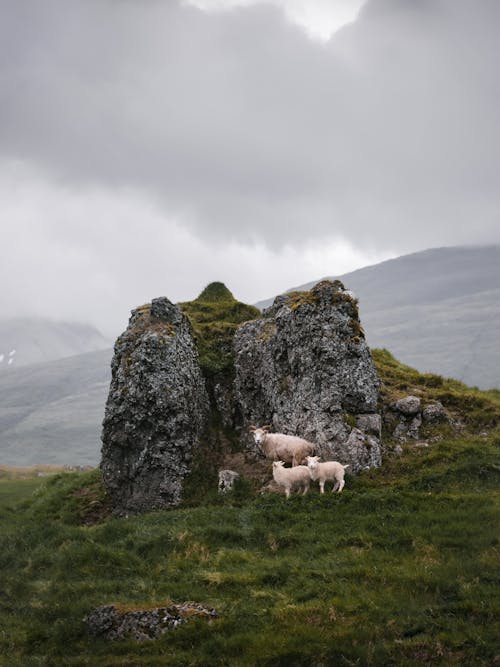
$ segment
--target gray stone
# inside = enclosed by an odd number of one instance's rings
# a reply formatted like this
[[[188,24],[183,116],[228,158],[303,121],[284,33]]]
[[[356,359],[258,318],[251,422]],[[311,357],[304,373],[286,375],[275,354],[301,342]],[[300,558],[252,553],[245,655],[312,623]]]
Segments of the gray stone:
[[[376,413],[372,413],[370,414],[363,414],[357,415],[356,422],[356,427],[360,430],[368,434],[375,436],[380,439],[381,435],[382,419],[380,414]]]
[[[422,422],[423,421],[419,413],[413,417],[400,416],[399,421],[393,433],[393,437],[400,442],[405,443],[410,438],[416,440],[420,437],[419,432]]]
[[[234,486],[235,481],[240,477],[239,473],[231,470],[220,470],[218,473],[218,491],[220,494],[224,494],[232,490]]]
[[[361,470],[380,466],[382,462],[381,449],[379,440],[373,436],[368,435],[357,428],[353,428],[346,442],[343,446],[342,458],[346,460],[339,461],[344,464],[348,462],[350,466],[349,472],[355,473]]]
[[[420,415],[417,415],[410,421],[407,432],[409,437],[415,440],[418,440],[420,436],[419,431],[422,423],[422,419]]]
[[[432,424],[442,422],[447,420],[448,418],[447,414],[443,406],[440,402],[435,402],[437,403],[427,405],[422,411],[422,417],[424,422]]]
[[[235,364],[235,398],[244,426],[272,424],[274,431],[301,436],[314,443],[320,456],[326,461],[335,458],[355,469],[380,463],[380,446],[372,443],[373,451],[368,457],[365,437],[362,446],[346,447],[351,430],[345,419],[345,412],[367,415],[377,411],[379,381],[360,325],[356,301],[344,289],[340,282],[322,281],[309,292],[280,296],[266,312],[264,318],[243,324],[236,332],[234,340]]]
[[[400,442],[404,443],[407,441],[408,433],[408,424],[404,417],[401,417],[396,427],[393,432],[393,437]]]
[[[175,506],[181,501],[183,481],[190,469],[190,462],[198,446],[205,427],[208,411],[208,399],[189,320],[165,296],[134,310],[127,329],[116,341],[112,363],[112,378],[103,422],[101,467],[104,482],[116,513],[123,514]]]
[[[127,611],[120,611],[113,605],[104,605],[93,610],[83,619],[90,635],[111,641],[125,639],[132,639],[139,642],[156,639],[169,630],[174,629],[194,618],[202,618],[209,621],[219,616],[213,608],[206,608],[198,604],[187,602],[180,605],[172,605],[150,609]]]
[[[411,395],[394,402],[393,409],[402,414],[406,416],[411,416],[415,415],[420,412],[421,408],[421,399],[416,396]]]

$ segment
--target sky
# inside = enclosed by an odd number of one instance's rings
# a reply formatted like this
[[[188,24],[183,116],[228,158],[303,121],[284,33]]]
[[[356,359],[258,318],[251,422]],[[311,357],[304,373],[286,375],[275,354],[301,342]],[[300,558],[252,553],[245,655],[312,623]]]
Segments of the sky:
[[[110,337],[125,328],[130,309],[163,294],[175,302],[194,298],[209,281],[222,280],[239,299],[251,303],[324,275],[337,275],[403,254],[438,246],[500,243],[500,79],[499,0],[17,0],[0,0],[0,250],[1,318],[32,315],[94,323]]]

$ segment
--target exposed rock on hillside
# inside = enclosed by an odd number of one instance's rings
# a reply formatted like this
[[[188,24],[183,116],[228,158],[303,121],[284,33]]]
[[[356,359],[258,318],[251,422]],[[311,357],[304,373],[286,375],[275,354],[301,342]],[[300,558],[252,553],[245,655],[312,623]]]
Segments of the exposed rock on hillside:
[[[115,510],[120,513],[135,512],[178,505],[184,496],[189,499],[201,480],[213,479],[215,489],[218,466],[228,467],[227,456],[234,454],[249,423],[273,423],[276,430],[305,437],[316,443],[324,459],[335,458],[352,466],[349,472],[380,465],[380,417],[377,412],[378,380],[360,323],[355,299],[340,283],[325,281],[309,292],[279,297],[264,318],[252,319],[261,314],[254,308],[238,302],[222,283],[211,283],[196,300],[176,306],[164,297],[133,311],[127,330],[116,342],[112,368],[112,381],[103,425],[102,473]]]
[[[166,632],[194,619],[203,619],[210,622],[219,616],[213,608],[208,608],[192,602],[187,602],[180,605],[171,605],[164,607],[159,607],[151,609],[123,611],[118,609],[113,605],[107,605],[96,608],[84,618],[89,634],[111,641],[115,640],[130,639],[141,642],[158,638]]]
[[[181,501],[183,480],[190,470],[191,462],[206,424],[208,412],[208,399],[189,320],[179,308],[163,296],[133,311],[128,328],[116,341],[112,366],[112,378],[103,426],[103,441],[101,466],[105,485],[111,497],[115,511],[119,513],[143,511],[177,505]]]
[[[360,415],[360,424],[371,424],[370,430],[380,431],[380,418],[376,416],[379,381],[360,325],[356,300],[339,281],[322,281],[309,292],[298,292],[278,297],[262,319],[246,323],[239,328],[234,339],[236,377],[235,382],[236,399],[245,424],[272,424],[274,430],[302,436],[315,443],[323,459],[334,458],[351,465],[351,470],[356,471],[368,466],[381,465],[380,442],[375,435],[367,436],[362,432],[351,428],[349,415]]]
[[[387,430],[392,433],[392,437],[400,443],[404,443],[409,439],[418,440],[420,436],[420,430],[423,423],[428,425],[437,424],[445,422],[452,424],[453,420],[449,417],[442,404],[439,402],[429,404],[422,408],[421,399],[415,395],[410,395],[389,404],[384,411],[384,420]]]

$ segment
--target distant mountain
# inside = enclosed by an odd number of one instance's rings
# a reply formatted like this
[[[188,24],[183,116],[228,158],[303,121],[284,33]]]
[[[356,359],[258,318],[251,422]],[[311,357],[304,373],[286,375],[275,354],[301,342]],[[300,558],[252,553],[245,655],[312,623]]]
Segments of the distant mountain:
[[[110,347],[111,341],[106,338],[93,326],[79,323],[67,322],[58,322],[40,318],[16,318],[0,320],[0,374],[8,367],[24,366],[73,356]]]
[[[483,388],[500,387],[500,246],[438,248],[407,255],[337,277],[359,297],[360,316],[370,347],[386,347],[401,361],[423,372],[430,371]],[[273,298],[255,304],[261,309],[271,305]],[[307,290],[319,281],[314,281],[293,289]]]
[[[110,380],[110,363],[113,350],[107,349],[52,362],[19,368],[10,367],[0,374],[0,463],[12,465],[29,465],[39,463],[97,465],[100,458],[100,432]]]

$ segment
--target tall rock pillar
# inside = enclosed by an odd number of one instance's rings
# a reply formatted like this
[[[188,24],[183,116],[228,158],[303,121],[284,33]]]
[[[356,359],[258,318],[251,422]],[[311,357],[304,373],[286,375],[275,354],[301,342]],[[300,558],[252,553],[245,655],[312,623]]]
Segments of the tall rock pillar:
[[[112,378],[103,422],[101,467],[104,483],[117,513],[139,512],[175,506],[182,500],[183,481],[190,470],[192,461],[206,425],[208,410],[208,399],[189,320],[176,306],[163,296],[133,311],[127,329],[116,341],[112,363]]]

